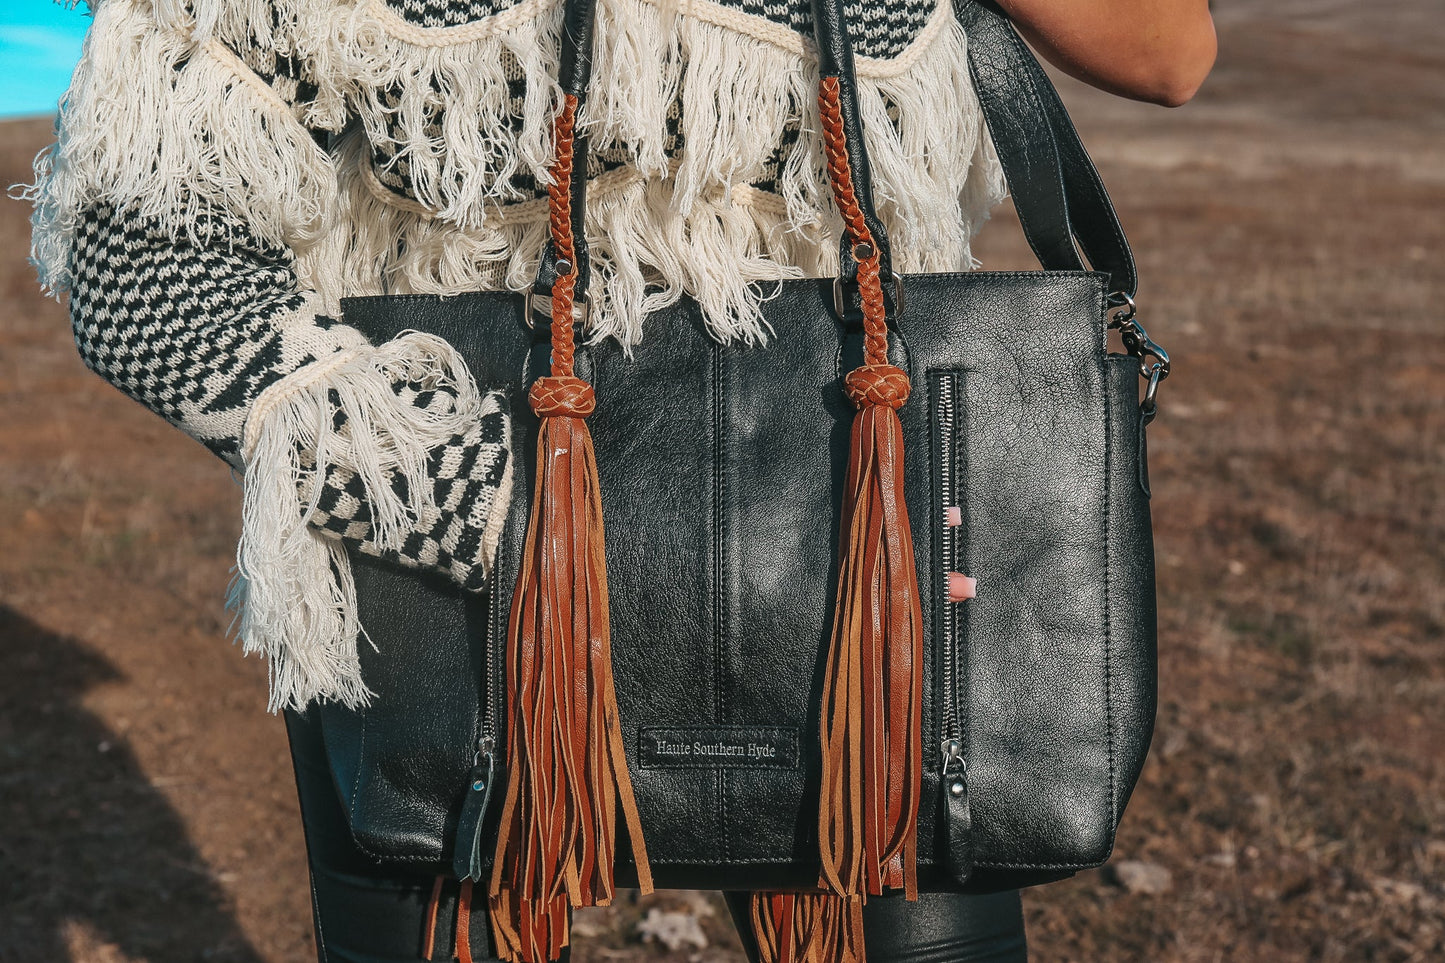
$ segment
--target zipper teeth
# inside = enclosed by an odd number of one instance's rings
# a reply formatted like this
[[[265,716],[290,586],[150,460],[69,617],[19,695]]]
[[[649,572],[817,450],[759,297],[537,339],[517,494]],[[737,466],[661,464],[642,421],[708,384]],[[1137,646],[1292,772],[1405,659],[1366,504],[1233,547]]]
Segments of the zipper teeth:
[[[937,577],[942,600],[942,636],[944,704],[943,708],[945,739],[961,739],[961,726],[957,706],[957,606],[948,600],[949,573],[956,570],[959,561],[957,527],[947,525],[946,518],[935,519],[942,533],[941,571]],[[955,504],[955,483],[957,476],[956,418],[955,403],[956,375],[947,372],[939,381],[940,494],[943,512]]]
[[[497,606],[497,587],[502,584],[501,571],[503,565],[501,558],[505,551],[505,545],[498,553],[498,562],[493,571],[493,585],[486,595],[486,602],[484,650],[484,689],[486,694],[481,722],[481,731],[476,749],[480,752],[484,746],[494,750],[496,745],[499,681],[497,677],[495,651],[498,635],[496,623]]]
[[[724,533],[726,507],[724,501],[725,470],[722,461],[723,434],[725,429],[723,407],[724,381],[724,364],[721,349],[714,345],[712,349],[712,376],[710,390],[712,412],[713,514],[713,580],[712,633],[714,645],[713,659],[714,687],[713,697],[715,722],[720,725],[725,721],[724,700],[725,690],[724,681],[725,658],[724,647],[725,614],[723,609],[726,589],[726,539]]]

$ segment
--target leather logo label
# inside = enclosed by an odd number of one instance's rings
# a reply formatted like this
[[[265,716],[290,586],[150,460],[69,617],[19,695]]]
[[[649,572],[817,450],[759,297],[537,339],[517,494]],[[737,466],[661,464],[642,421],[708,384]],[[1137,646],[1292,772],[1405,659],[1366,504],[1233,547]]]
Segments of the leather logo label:
[[[697,727],[639,727],[638,757],[641,768],[767,768],[796,769],[799,764],[799,731],[793,727],[751,726],[701,726]]]

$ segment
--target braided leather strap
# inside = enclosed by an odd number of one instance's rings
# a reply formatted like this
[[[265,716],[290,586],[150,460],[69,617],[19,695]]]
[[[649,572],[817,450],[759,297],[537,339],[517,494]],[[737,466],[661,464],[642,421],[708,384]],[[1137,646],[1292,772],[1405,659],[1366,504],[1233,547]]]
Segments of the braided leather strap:
[[[863,963],[860,911],[864,899],[900,887],[909,899],[917,898],[916,858],[922,765],[921,732],[923,625],[911,531],[903,491],[903,432],[897,411],[911,393],[907,373],[888,362],[887,319],[881,281],[881,255],[858,199],[843,126],[840,78],[826,75],[820,80],[819,103],[830,183],[857,263],[857,278],[864,315],[865,363],[845,376],[844,391],[857,410],[851,427],[849,460],[843,490],[836,601],[821,694],[819,733],[822,760],[818,820],[821,893],[804,896],[759,892],[753,896],[754,934],[765,960],[781,963]]]
[[[647,855],[626,759],[612,677],[604,533],[595,452],[585,420],[597,406],[593,386],[575,374],[573,312],[578,274],[571,202],[577,97],[567,93],[555,121],[556,157],[549,192],[550,227],[559,274],[552,284],[551,371],[531,384],[528,401],[539,418],[536,482],[510,615],[507,647],[508,781],[489,890],[489,910],[496,953],[504,960],[534,963],[557,959],[569,941],[567,906],[606,905],[614,895],[615,821],[620,810],[628,834],[642,892],[652,889]]]
[[[832,191],[853,246],[857,263],[857,279],[864,318],[866,364],[871,365],[887,364],[887,337],[886,310],[881,277],[881,252],[868,226],[854,186],[840,102],[840,83],[838,77],[826,76],[821,79],[819,101],[824,137],[824,150]]]

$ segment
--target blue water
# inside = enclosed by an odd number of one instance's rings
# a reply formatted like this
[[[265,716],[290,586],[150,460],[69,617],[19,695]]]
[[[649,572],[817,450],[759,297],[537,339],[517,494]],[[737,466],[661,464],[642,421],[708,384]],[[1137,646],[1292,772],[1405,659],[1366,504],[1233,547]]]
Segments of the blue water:
[[[80,55],[82,39],[90,21],[84,5],[71,9],[48,0],[0,0],[0,117],[8,117],[54,113]]]

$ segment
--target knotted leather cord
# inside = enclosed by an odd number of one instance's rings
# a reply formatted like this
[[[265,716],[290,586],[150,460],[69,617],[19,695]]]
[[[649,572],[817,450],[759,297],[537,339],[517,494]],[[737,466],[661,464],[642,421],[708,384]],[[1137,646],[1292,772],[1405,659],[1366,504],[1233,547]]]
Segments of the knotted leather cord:
[[[881,277],[882,244],[874,236],[857,193],[844,120],[840,77],[826,73],[820,78],[819,105],[830,184],[852,250],[864,320],[864,363],[844,376],[844,391],[859,412],[854,417],[840,523],[839,580],[820,709],[822,768],[819,806],[820,894],[754,893],[753,930],[765,963],[863,963],[861,909],[866,896],[901,887],[909,900],[917,899],[916,834],[921,789],[922,615],[910,526],[903,496],[903,433],[897,412],[912,390],[906,372],[888,362],[887,317]],[[837,25],[847,54],[846,33],[840,19]]]
[[[495,949],[501,959],[534,963],[556,959],[569,941],[568,907],[610,904],[614,894],[615,826],[619,807],[626,823],[642,893],[652,891],[650,870],[625,754],[612,677],[604,535],[595,452],[585,421],[596,405],[593,387],[575,374],[573,315],[581,238],[575,237],[572,202],[578,96],[568,92],[554,121],[555,156],[549,190],[549,226],[558,270],[551,286],[551,358],[549,375],[537,379],[528,390],[531,407],[539,418],[536,485],[510,613],[508,636],[508,782],[488,897]]]
[[[842,700],[828,727],[830,705],[823,705],[825,760],[824,794],[820,811],[821,846],[824,878],[835,892],[881,894],[883,887],[905,888],[909,899],[916,898],[916,826],[921,788],[922,617],[909,520],[903,498],[902,430],[895,411],[907,400],[911,388],[906,372],[888,362],[887,322],[879,266],[881,251],[869,230],[855,191],[840,104],[839,77],[822,77],[819,100],[831,186],[856,251],[866,244],[870,252],[858,260],[857,276],[864,313],[865,363],[845,376],[845,392],[856,408],[844,506],[839,596],[829,661],[845,657],[838,647],[855,632],[860,636],[862,665],[848,665],[833,675],[841,692],[825,684],[825,694]],[[831,814],[829,789],[848,791],[848,812]],[[868,581],[849,586],[850,565],[862,567],[855,577]],[[858,805],[862,805],[863,836],[857,836]],[[841,744],[851,753],[844,761],[835,752]],[[848,774],[827,764],[847,763]]]

